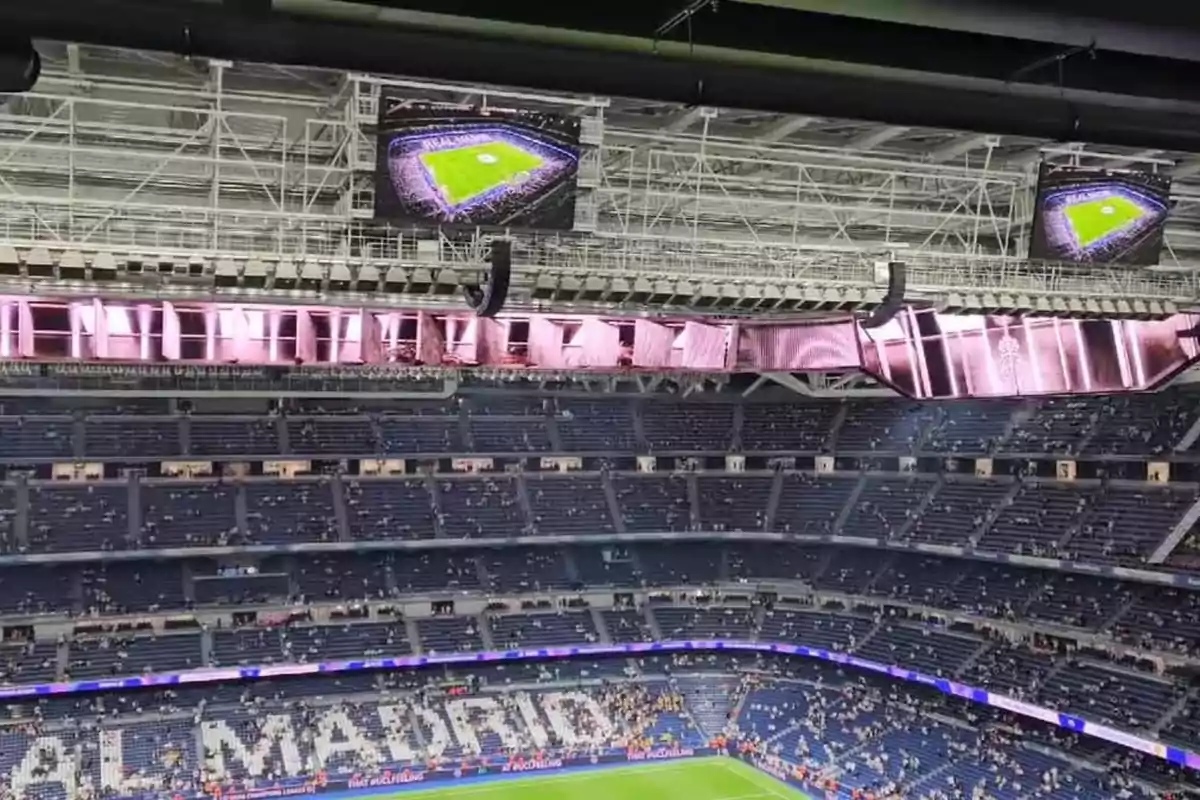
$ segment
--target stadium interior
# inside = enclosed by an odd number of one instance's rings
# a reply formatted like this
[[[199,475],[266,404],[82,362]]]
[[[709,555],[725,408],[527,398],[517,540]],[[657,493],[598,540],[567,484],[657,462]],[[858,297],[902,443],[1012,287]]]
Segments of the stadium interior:
[[[1099,117],[1080,104],[1072,138],[1030,109],[1028,123],[912,121],[899,112],[853,115],[829,92],[827,111],[724,100],[732,81],[688,102],[657,86],[685,29],[696,47],[747,49],[745,20],[834,14],[770,3],[691,3],[657,21],[663,56],[646,73],[646,100],[585,81],[551,45],[523,89],[389,67],[345,54],[361,36],[403,42],[397,7],[378,11],[374,34],[351,28],[341,4],[179,3],[171,10],[112,0],[108,9],[145,12],[122,32],[88,12],[71,24],[69,0],[0,11],[37,49],[1,35],[0,156],[0,800],[264,800],[292,796],[500,800],[512,780],[520,797],[680,800],[1174,800],[1200,797],[1200,143],[1183,29],[1156,54],[1136,53],[1141,38],[1104,38],[1059,57],[1146,67],[1179,114],[1121,127],[1116,97],[1152,96],[1140,79],[1114,80]],[[981,47],[974,73],[943,55],[882,65],[994,81],[997,52]],[[544,21],[608,37],[646,32],[555,8]],[[511,177],[499,143],[516,131],[533,143]],[[271,23],[294,36],[294,50],[263,34],[259,56],[238,50]],[[326,32],[328,57],[303,32],[338,16],[345,40]],[[1047,82],[1016,70],[1012,97]],[[184,43],[164,33],[187,6]],[[1062,96],[1095,88],[1072,73]],[[593,774],[613,784],[556,783]],[[528,23],[518,3],[503,24]]]

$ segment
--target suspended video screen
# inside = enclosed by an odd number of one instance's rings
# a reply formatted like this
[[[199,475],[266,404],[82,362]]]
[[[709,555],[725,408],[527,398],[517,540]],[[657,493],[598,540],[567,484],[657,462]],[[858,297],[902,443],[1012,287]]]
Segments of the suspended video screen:
[[[496,226],[564,230],[574,225],[576,180],[579,157],[580,119],[561,115],[407,102],[385,95],[381,100],[378,128],[378,160],[375,184],[375,218],[438,225]]]
[[[1118,172],[1043,164],[1039,180],[1029,258],[1084,264],[1123,264],[1137,266],[1149,266],[1158,264],[1163,241],[1163,230],[1170,208],[1170,179],[1156,174]]]
[[[1112,320],[990,315],[957,315],[908,308],[882,327],[858,330],[864,370],[908,396],[932,399],[1104,393],[1147,390],[1157,387],[1200,358],[1200,315],[1178,314],[1165,320]]]

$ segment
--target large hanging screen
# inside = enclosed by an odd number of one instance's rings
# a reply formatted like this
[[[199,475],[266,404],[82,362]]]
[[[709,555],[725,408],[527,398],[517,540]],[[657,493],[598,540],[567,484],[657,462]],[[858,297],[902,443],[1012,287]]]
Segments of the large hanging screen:
[[[1138,267],[1158,264],[1163,241],[1163,230],[1170,208],[1170,178],[1149,173],[1119,172],[1042,164],[1034,214],[1029,258],[1083,264],[1124,264]]]
[[[574,117],[512,110],[416,103],[385,96],[381,100],[378,128],[378,158],[375,185],[375,217],[392,221],[447,225],[516,227],[563,230],[574,225],[576,180],[579,158],[580,119]]]

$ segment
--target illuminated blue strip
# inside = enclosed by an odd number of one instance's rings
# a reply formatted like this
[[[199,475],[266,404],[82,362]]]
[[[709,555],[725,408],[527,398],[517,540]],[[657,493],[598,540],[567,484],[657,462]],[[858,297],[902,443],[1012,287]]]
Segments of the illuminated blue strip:
[[[168,674],[124,677],[74,682],[0,687],[0,701],[70,694],[141,688],[164,687],[267,678],[304,676],[371,670],[417,669],[435,665],[465,665],[498,661],[537,660],[605,655],[640,655],[690,650],[751,652],[799,656],[834,662],[929,686],[945,693],[1035,719],[1157,757],[1185,767],[1200,770],[1200,754],[1179,748],[1000,694],[896,666],[890,666],[842,653],[800,645],[732,640],[675,640],[669,641],[615,645],[589,644],[574,646],[519,650],[441,654],[306,664],[267,665],[245,668],[198,669]]]

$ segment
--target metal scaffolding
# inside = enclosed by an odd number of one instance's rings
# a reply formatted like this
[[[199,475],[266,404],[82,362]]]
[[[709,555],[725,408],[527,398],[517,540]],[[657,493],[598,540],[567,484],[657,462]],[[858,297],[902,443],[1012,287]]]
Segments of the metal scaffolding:
[[[909,288],[942,301],[960,292],[1010,293],[1030,298],[1121,297],[1186,304],[1196,299],[1200,246],[1200,164],[1180,153],[1104,153],[1002,137],[601,98],[556,96],[267,65],[188,60],[177,56],[50,43],[43,46],[45,70],[36,92],[10,97],[0,111],[0,241],[55,278],[64,257],[71,266],[104,253],[173,279],[214,277],[219,264],[303,262],[321,269],[477,269],[486,238],[381,226],[372,220],[376,117],[381,89],[417,99],[540,109],[581,115],[586,152],[581,167],[576,233],[559,235],[514,234],[518,290],[529,291],[548,274],[559,280],[612,279],[770,284],[774,291],[876,291],[881,287],[876,264],[894,257],[909,263]],[[1087,164],[1142,165],[1175,172],[1178,198],[1160,271],[1087,268],[1024,261],[1038,161],[1044,156]]]

